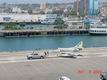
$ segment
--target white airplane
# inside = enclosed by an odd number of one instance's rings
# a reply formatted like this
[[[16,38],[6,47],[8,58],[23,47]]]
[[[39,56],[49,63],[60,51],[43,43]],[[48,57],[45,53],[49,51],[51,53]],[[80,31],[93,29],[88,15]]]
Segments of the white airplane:
[[[63,76],[58,80],[71,80],[71,79],[65,76]]]
[[[74,51],[75,52],[83,49],[83,41],[80,41],[76,46],[68,48],[58,48],[58,50],[63,51]]]
[[[59,51],[58,55],[65,56],[75,56],[80,55],[78,52],[83,49],[83,41],[80,41],[76,46],[68,48],[58,48],[57,50]]]

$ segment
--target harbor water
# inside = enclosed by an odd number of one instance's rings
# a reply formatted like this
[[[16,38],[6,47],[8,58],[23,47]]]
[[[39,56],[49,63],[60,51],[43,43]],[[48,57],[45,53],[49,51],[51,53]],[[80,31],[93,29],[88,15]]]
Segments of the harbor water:
[[[81,35],[83,36],[46,36],[42,37],[44,36],[40,37],[22,37],[18,38],[17,36],[17,38],[13,37],[0,37],[0,51],[21,51],[28,50],[43,49],[56,49],[60,47],[64,48],[71,47],[75,46],[78,42],[82,41],[84,42],[84,46],[87,47],[107,47],[107,36],[91,36],[89,35],[85,36]]]

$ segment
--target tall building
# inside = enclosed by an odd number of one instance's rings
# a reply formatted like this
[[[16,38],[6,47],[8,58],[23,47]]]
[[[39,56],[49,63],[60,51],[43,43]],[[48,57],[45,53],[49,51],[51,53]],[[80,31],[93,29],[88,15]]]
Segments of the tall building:
[[[47,7],[47,3],[41,3],[40,5],[40,9],[43,10],[45,10]]]
[[[74,2],[74,9],[79,12],[80,15],[85,16],[85,15],[97,15],[99,11],[99,0],[81,0],[79,1],[79,0],[76,0],[76,2]],[[77,7],[76,6],[77,6]],[[78,7],[79,6],[79,7]],[[75,8],[76,7],[76,8]],[[78,9],[77,8],[78,8]]]
[[[97,15],[99,11],[99,0],[89,0],[89,7],[88,14],[91,15]]]
[[[88,8],[89,4],[88,1],[90,0],[80,0],[80,15],[84,16],[88,14]]]
[[[75,2],[74,0],[74,3],[73,7],[76,12],[77,15],[79,15],[80,11],[80,0],[76,0]]]

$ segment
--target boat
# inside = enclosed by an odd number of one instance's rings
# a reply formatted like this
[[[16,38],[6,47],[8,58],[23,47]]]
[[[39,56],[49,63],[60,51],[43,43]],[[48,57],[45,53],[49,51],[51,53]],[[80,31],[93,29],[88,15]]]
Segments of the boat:
[[[95,23],[97,24],[90,25],[89,32],[91,35],[107,35],[107,23],[98,22],[100,23]]]

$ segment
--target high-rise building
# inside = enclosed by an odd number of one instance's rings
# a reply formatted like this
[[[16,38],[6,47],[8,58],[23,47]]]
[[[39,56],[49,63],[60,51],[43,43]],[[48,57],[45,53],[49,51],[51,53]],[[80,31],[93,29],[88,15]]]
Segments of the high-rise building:
[[[88,1],[90,0],[80,0],[80,15],[84,16],[88,14],[88,8],[89,4]]]
[[[41,10],[45,10],[47,8],[47,4],[45,3],[41,3],[40,8]]]
[[[79,0],[76,0],[76,2],[74,2],[74,9],[76,7],[76,9],[75,10],[79,12],[80,15],[84,15],[85,16],[85,15],[97,15],[99,11],[99,0],[80,0],[80,1]],[[77,8],[79,8],[77,9]],[[78,3],[78,4],[77,4]],[[77,6],[77,7],[76,6]]]
[[[80,7],[80,0],[76,0],[75,2],[74,0],[74,4],[73,7],[76,12],[77,15],[79,15]]]
[[[97,15],[99,11],[99,0],[89,0],[89,4],[88,8],[89,6],[88,13],[90,15]]]

